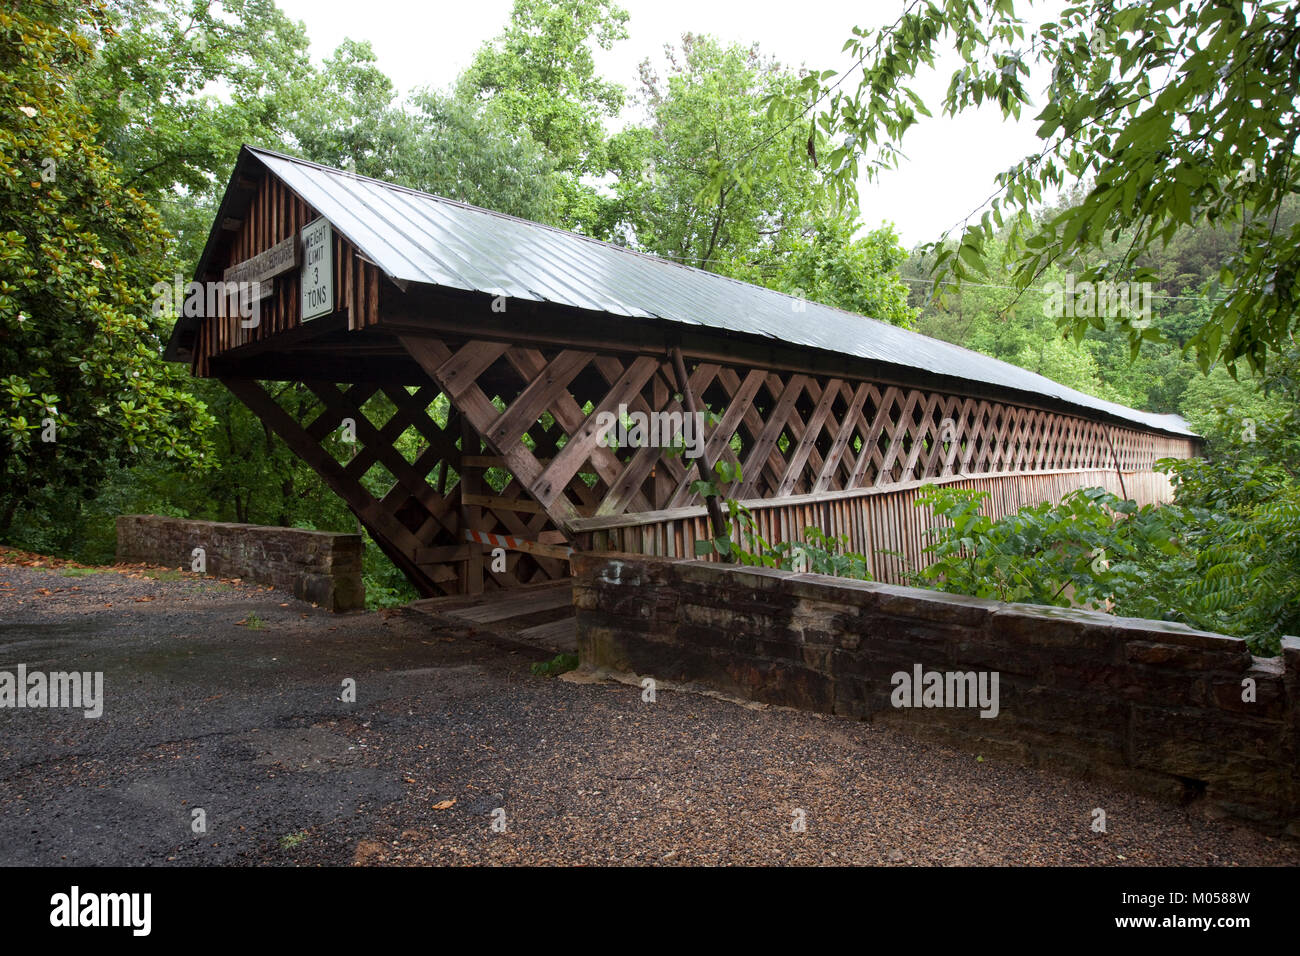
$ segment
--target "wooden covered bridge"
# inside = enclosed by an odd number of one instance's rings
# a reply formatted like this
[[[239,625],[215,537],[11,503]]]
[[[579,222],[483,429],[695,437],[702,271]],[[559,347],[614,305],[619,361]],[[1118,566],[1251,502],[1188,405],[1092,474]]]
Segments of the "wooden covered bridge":
[[[349,505],[381,548],[425,595],[471,594],[567,577],[569,548],[692,556],[695,542],[710,536],[707,509],[691,484],[718,459],[740,466],[741,479],[723,491],[749,505],[766,540],[799,540],[806,525],[849,537],[851,549],[870,555],[877,579],[899,581],[905,562],[919,563],[928,518],[911,504],[921,482],[954,482],[991,491],[991,512],[999,515],[1080,487],[1101,485],[1144,503],[1166,500],[1171,489],[1153,462],[1197,453],[1197,440],[1179,417],[1149,414],[1099,400],[1000,361],[880,322],[551,228],[258,149],[243,148],[194,278],[201,283],[258,281],[256,316],[231,296],[177,323],[166,354],[201,376],[219,378]],[[611,448],[600,427],[614,415],[687,414],[707,408],[712,415],[699,459],[653,445]],[[310,407],[276,400],[263,382],[300,382],[312,395]],[[489,556],[497,546],[508,549],[504,569]]]

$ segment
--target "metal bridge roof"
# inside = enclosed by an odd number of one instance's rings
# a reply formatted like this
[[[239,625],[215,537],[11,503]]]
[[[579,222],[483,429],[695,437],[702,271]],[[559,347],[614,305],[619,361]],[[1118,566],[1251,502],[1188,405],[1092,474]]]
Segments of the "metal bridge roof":
[[[752,335],[1044,396],[1176,435],[1193,435],[1180,416],[1142,412],[1074,390],[1045,377],[970,350],[875,320],[561,230],[261,149],[245,148],[313,207],[385,273],[395,279],[592,310],[610,315],[653,319]]]

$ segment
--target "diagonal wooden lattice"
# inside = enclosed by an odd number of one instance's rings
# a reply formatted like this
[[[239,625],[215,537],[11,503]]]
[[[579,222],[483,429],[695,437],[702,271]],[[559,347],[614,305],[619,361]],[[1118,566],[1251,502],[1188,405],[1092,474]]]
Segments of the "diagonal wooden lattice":
[[[225,379],[225,385],[324,479],[357,515],[373,539],[425,595],[474,593],[488,587],[509,587],[567,576],[562,537],[515,478],[497,470],[495,490],[484,475],[492,471],[494,462],[484,457],[477,433],[454,408],[448,408],[443,427],[430,412],[439,392],[430,384],[412,388],[367,383],[342,386],[317,380],[303,385],[317,399],[319,412],[303,422],[291,415],[256,382]],[[504,568],[485,557],[483,547],[466,540],[465,528],[512,535],[537,543],[532,552],[513,552],[503,557]],[[351,429],[356,434],[355,453],[338,458],[339,433]],[[399,438],[412,434],[413,461],[399,451]]]
[[[723,491],[741,499],[763,499],[902,484],[932,477],[1111,467],[1126,471],[1149,470],[1157,456],[1182,452],[1182,442],[1051,412],[928,391],[699,361],[691,366],[686,389],[715,419],[705,430],[704,461],[726,460],[741,467],[741,479]],[[692,461],[661,447],[609,448],[601,442],[596,422],[602,413],[618,411],[680,415],[685,406],[668,357],[608,355],[570,349],[545,350],[478,341],[452,346],[437,338],[405,336],[403,345],[560,530],[578,518],[639,512],[700,504],[692,483],[700,476]],[[522,439],[547,415],[563,437],[558,450],[545,462]]]
[[[589,520],[701,505],[696,480],[718,460],[739,467],[740,479],[721,489],[726,496],[753,501],[910,486],[921,479],[1108,469],[1121,473],[1150,470],[1157,457],[1186,455],[1187,442],[1043,410],[895,385],[702,361],[686,363],[683,383],[669,355],[626,354],[403,334],[398,341],[423,374],[419,384],[305,382],[320,408],[309,421],[298,422],[253,381],[229,379],[226,384],[340,494],[391,558],[426,594],[470,593],[566,576],[567,546],[581,544]],[[612,415],[666,415],[678,427],[690,406],[708,411],[697,459],[683,453],[681,436],[664,432],[658,445],[611,447],[599,426]],[[466,531],[509,534],[523,549],[494,557]],[[345,419],[355,425],[356,453],[342,461],[327,449]]]

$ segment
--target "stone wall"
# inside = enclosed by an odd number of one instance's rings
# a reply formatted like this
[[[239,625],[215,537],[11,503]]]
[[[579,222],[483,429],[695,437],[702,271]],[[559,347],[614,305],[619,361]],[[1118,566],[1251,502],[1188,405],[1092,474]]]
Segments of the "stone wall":
[[[191,570],[193,549],[203,547],[207,575],[241,579],[272,586],[336,611],[364,609],[365,597],[361,566],[362,540],[359,535],[251,525],[178,519],[149,515],[130,515],[117,517],[117,561],[128,563],[139,562]]]
[[[1167,623],[1113,617],[1102,613],[1001,603],[905,587],[754,568],[610,553],[573,555],[579,652],[585,667],[707,687],[749,699],[889,723],[982,755],[996,755],[1107,780],[1174,799],[1204,799],[1232,815],[1300,837],[1300,773],[1297,769],[1297,740],[1300,736],[1300,640],[1286,637],[1280,658],[1254,658],[1242,640]],[[977,691],[981,677],[991,694],[996,674],[997,708],[973,706],[928,706],[939,701],[960,704],[963,689]],[[932,698],[907,686],[898,674],[935,692]],[[947,675],[974,675],[974,684]],[[944,680],[937,689],[931,670]]]

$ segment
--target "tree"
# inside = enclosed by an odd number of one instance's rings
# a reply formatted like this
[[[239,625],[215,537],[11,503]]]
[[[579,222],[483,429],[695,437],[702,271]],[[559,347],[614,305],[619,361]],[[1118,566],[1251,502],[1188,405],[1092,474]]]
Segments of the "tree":
[[[790,155],[780,136],[780,125],[767,117],[765,103],[772,94],[793,88],[798,78],[754,46],[724,45],[710,36],[685,34],[679,47],[666,49],[668,70],[662,78],[647,59],[641,63],[638,99],[647,112],[647,125],[629,127],[610,141],[611,165],[618,173],[607,232],[623,243],[684,263],[897,324],[908,325],[915,312],[907,305],[908,293],[896,271],[907,256],[889,225],[857,237],[856,215],[829,215],[815,199],[817,172]],[[716,193],[709,187],[720,171],[743,165],[755,169],[742,188],[724,184]]]
[[[1045,102],[1037,114],[1042,148],[1001,175],[988,209],[949,246],[937,246],[938,280],[948,284],[985,273],[983,250],[1004,225],[1014,284],[1027,289],[1051,263],[1070,264],[1075,254],[1130,230],[1127,246],[1117,257],[1091,263],[1079,273],[1080,281],[1151,281],[1152,273],[1136,264],[1142,254],[1172,240],[1180,227],[1202,223],[1231,226],[1236,239],[1218,277],[1224,294],[1190,341],[1204,370],[1217,358],[1233,369],[1241,359],[1257,370],[1288,341],[1297,320],[1300,223],[1281,221],[1282,202],[1300,187],[1296,145],[1300,132],[1300,3],[1260,3],[1243,0],[1167,0],[1121,5],[1105,0],[1085,0],[1035,28],[1019,16],[1034,0],[914,0],[891,28],[876,33],[856,28],[844,51],[860,74],[855,85],[846,82],[853,69],[809,75],[797,95],[772,101],[772,110],[799,139],[812,119],[813,134],[834,138],[835,148],[818,152],[836,196],[849,198],[860,170],[873,177],[897,163],[902,136],[931,110],[907,84],[947,46],[961,58],[941,107],[948,116],[991,102],[1007,117],[1018,117],[1031,100],[1027,82],[1032,64],[1052,73]],[[1028,213],[1049,189],[1082,181],[1084,198],[1037,224]],[[1161,334],[1120,317],[1095,316],[1062,321],[1077,337],[1108,322],[1123,327],[1135,344]]]
[[[465,96],[482,101],[502,118],[505,128],[524,129],[546,151],[559,174],[560,194],[555,221],[570,228],[594,222],[599,216],[600,202],[595,188],[583,177],[600,177],[607,171],[604,120],[617,115],[624,104],[624,88],[596,76],[592,45],[607,50],[627,36],[627,12],[610,0],[515,0],[509,25],[499,37],[481,47],[459,84]]]
[[[525,129],[507,126],[499,114],[478,102],[453,94],[444,94],[426,89],[413,96],[414,149],[401,165],[402,181],[414,188],[535,221],[548,222],[555,220],[560,189],[550,157]]]
[[[312,72],[304,28],[288,19],[271,0],[112,0],[102,5],[109,31],[92,38],[92,54],[75,64],[69,84],[70,93],[89,109],[97,141],[123,172],[124,183],[140,192],[159,212],[165,227],[173,234],[174,271],[189,271],[206,241],[215,205],[242,142],[279,146],[284,138],[284,122],[293,105],[293,95]]]
[[[816,174],[804,164],[789,162],[784,147],[771,142],[779,127],[765,119],[764,98],[794,86],[795,78],[756,47],[724,46],[709,36],[685,34],[679,50],[668,48],[668,73],[661,79],[648,60],[641,63],[639,99],[647,110],[649,125],[624,131],[610,146],[620,174],[616,187],[622,219],[615,230],[622,240],[667,258],[712,271],[771,281],[781,270],[780,259],[813,223],[812,193]],[[707,189],[719,171],[743,165],[755,169],[743,187],[727,183],[714,193]]]
[[[854,238],[854,222],[843,218],[823,219],[811,231],[794,242],[774,287],[828,305],[904,327],[911,325],[918,311],[908,304],[909,289],[899,276],[899,268],[908,256],[891,225],[884,225],[859,237]]]
[[[415,127],[397,101],[397,93],[389,77],[379,67],[371,44],[347,39],[325,60],[322,70],[308,74],[292,89],[293,110],[285,119],[286,131],[303,156],[315,162],[379,179],[399,179],[415,151],[413,140]]]
[[[152,313],[149,291],[164,271],[166,237],[157,216],[138,191],[122,185],[121,173],[96,142],[90,110],[68,93],[74,73],[93,53],[94,36],[111,34],[108,12],[101,3],[19,2],[0,16],[0,201],[0,431],[0,532],[6,534],[20,508],[41,509],[54,516],[79,496],[89,496],[104,476],[108,460],[152,453],[192,468],[204,465],[206,445],[201,434],[208,421],[202,407],[182,386],[178,373],[161,362],[161,323]]]

